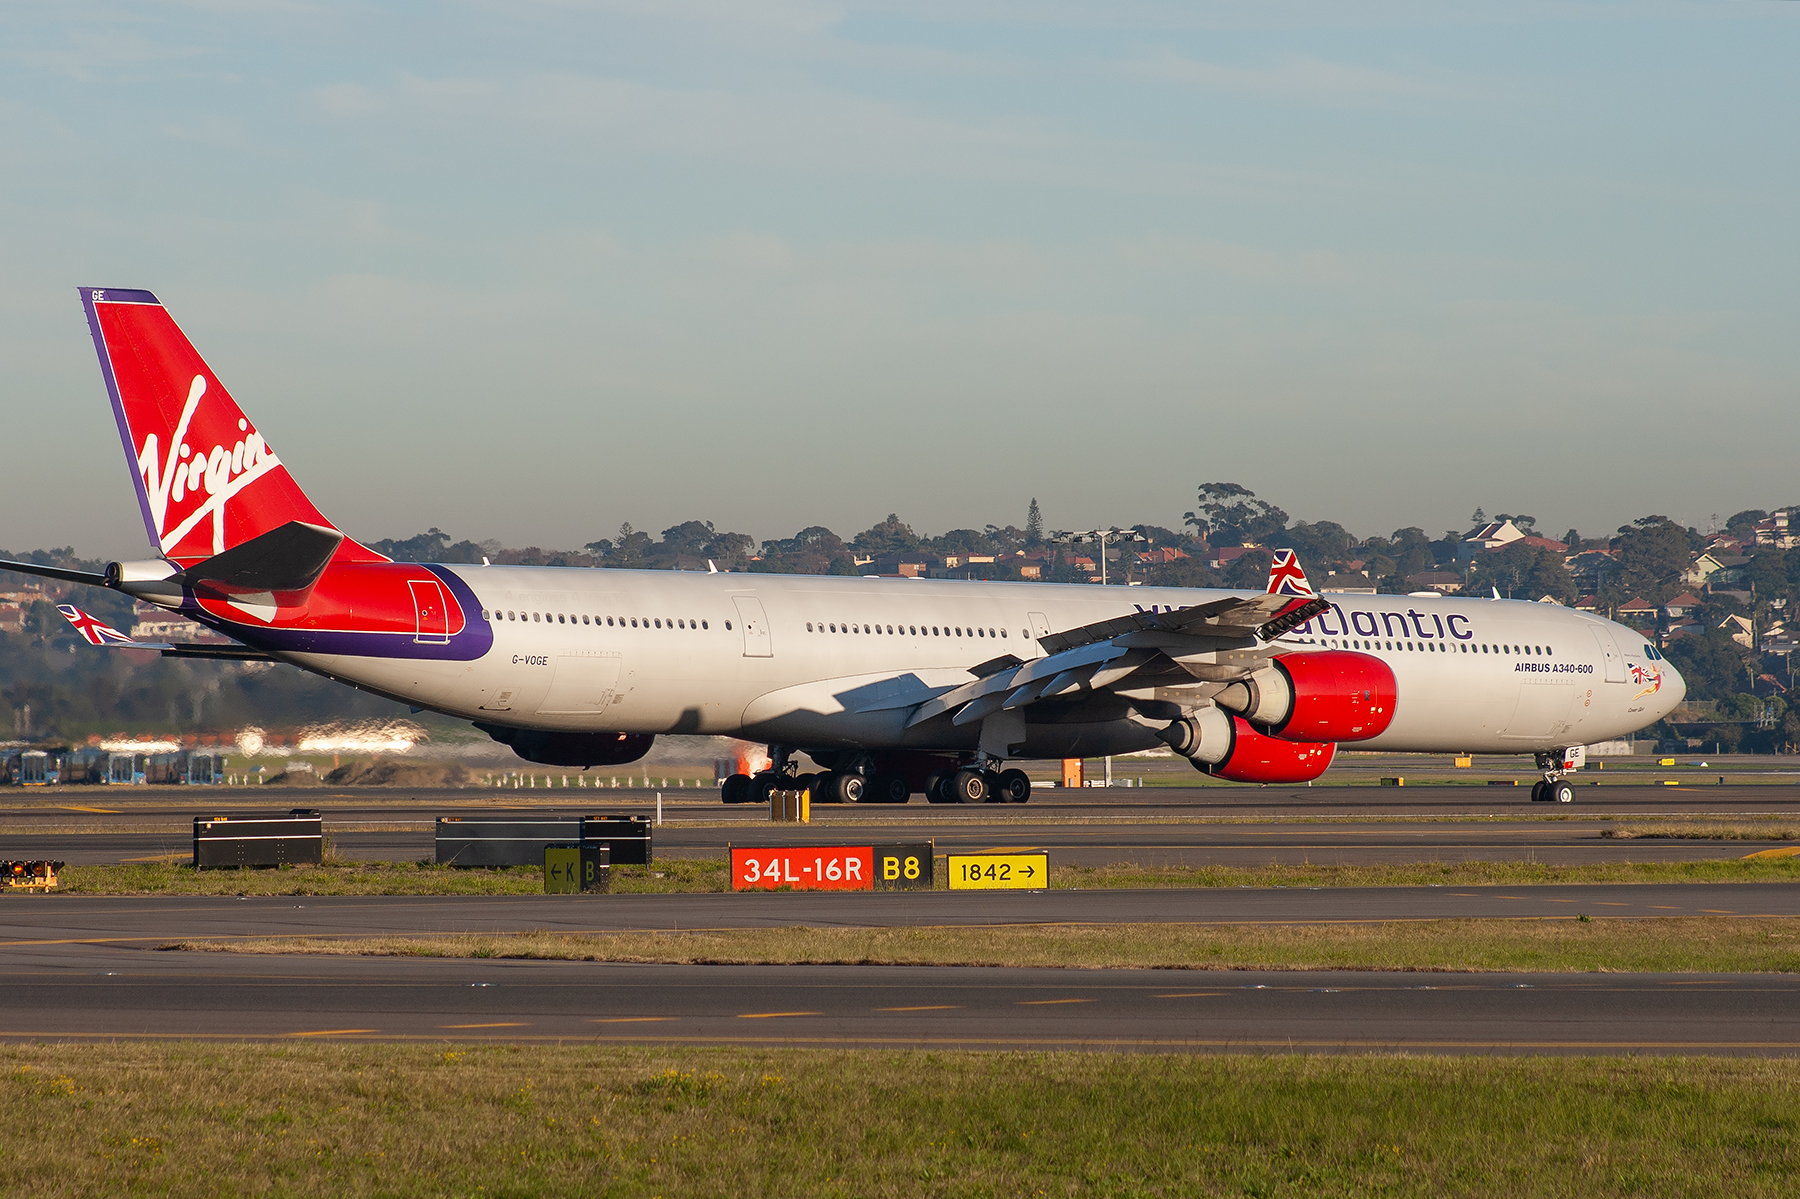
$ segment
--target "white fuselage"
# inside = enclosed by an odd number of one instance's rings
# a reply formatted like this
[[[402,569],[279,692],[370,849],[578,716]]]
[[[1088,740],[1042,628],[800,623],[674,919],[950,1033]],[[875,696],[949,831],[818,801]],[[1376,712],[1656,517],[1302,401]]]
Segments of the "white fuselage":
[[[1183,589],[719,573],[453,566],[480,602],[495,634],[492,649],[473,662],[290,654],[295,663],[429,709],[480,722],[541,729],[730,735],[802,747],[974,749],[980,729],[937,720],[907,729],[907,709],[857,710],[907,688],[952,686],[970,681],[970,667],[1010,654],[1026,661],[1043,655],[1036,638],[1142,609],[1188,607],[1229,593]],[[1431,752],[1533,752],[1621,737],[1654,723],[1681,701],[1685,685],[1636,631],[1553,604],[1471,598],[1327,594],[1334,609],[1274,643],[1295,653],[1342,647],[1376,655],[1393,667],[1399,699],[1388,730],[1354,748]],[[1148,723],[1101,716],[1035,726],[1022,758],[1128,752],[1160,745]]]

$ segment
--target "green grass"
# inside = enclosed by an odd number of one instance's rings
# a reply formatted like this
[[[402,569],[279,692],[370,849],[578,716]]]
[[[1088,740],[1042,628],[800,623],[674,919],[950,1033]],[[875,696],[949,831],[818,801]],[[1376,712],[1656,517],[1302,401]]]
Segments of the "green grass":
[[[1800,1064],[1767,1060],[1013,1054],[644,1048],[611,1046],[142,1044],[0,1047],[0,1154],[22,1195],[163,1195],[843,1197],[977,1199],[999,1196],[1787,1196],[1800,1187]]]
[[[338,862],[318,866],[196,871],[184,864],[158,863],[67,867],[59,874],[61,892],[76,894],[285,895],[522,895],[543,893],[543,869],[536,867],[461,869],[422,863]],[[647,866],[619,866],[612,869],[612,887],[616,893],[657,893],[725,890],[729,883],[728,867],[722,860],[670,859]]]
[[[1479,861],[1354,865],[1273,864],[1260,867],[1182,866],[1142,867],[1130,863],[1098,866],[1052,866],[1052,888],[1109,889],[1323,886],[1492,885],[1800,881],[1800,858],[1731,860],[1553,865],[1511,861]],[[68,867],[61,873],[62,891],[75,894],[292,895],[518,895],[542,893],[540,868],[457,869],[422,863],[334,862],[322,866],[198,871],[173,862]],[[650,867],[615,867],[612,888],[617,893],[723,892],[729,888],[728,868],[722,858],[664,858]]]
[[[1790,819],[1764,820],[1658,820],[1623,824],[1602,831],[1600,837],[1615,839],[1679,839],[1800,841],[1800,825]]]
[[[536,959],[713,964],[899,964],[1100,968],[1297,969],[1570,972],[1792,972],[1800,970],[1800,918],[1746,919],[1697,918],[1585,919],[1573,913],[1568,919],[1477,919],[1346,924],[1236,925],[1171,924],[942,926],[883,928],[780,927],[686,932],[555,933],[542,931],[508,934],[227,939],[174,942],[161,948],[249,953]]]

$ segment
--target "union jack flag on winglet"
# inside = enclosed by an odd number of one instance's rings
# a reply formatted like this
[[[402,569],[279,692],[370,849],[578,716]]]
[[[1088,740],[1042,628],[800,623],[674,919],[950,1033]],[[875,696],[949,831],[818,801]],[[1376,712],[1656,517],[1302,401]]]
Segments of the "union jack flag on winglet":
[[[1267,594],[1279,594],[1311,598],[1316,594],[1306,577],[1293,549],[1274,551],[1267,589]]]
[[[129,636],[112,628],[93,616],[72,605],[62,604],[56,608],[86,641],[95,646],[113,645],[135,646],[139,644]]]

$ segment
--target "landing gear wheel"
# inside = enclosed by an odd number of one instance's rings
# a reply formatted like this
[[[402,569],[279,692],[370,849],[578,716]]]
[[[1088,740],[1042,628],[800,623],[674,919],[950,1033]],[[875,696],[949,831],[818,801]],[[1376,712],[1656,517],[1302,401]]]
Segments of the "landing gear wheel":
[[[865,780],[862,775],[849,772],[831,774],[826,790],[829,803],[857,803],[862,801],[865,793]]]
[[[991,790],[988,777],[985,773],[971,769],[957,771],[950,784],[954,802],[965,804],[976,804],[988,802]]]
[[[750,802],[750,788],[753,781],[750,775],[734,774],[725,779],[721,787],[721,801],[726,804],[738,804]]]
[[[897,772],[878,772],[868,780],[865,789],[864,802],[892,804],[905,804],[910,800],[911,787],[905,776]]]
[[[1029,777],[1020,769],[1007,769],[999,773],[994,795],[1002,802],[1020,804],[1028,802],[1031,794],[1031,783]]]
[[[924,792],[928,803],[935,804],[951,803],[956,801],[945,794],[945,785],[951,776],[945,772],[935,772],[927,777]]]
[[[1546,797],[1544,793],[1546,789],[1546,783],[1541,780],[1533,784],[1531,795],[1531,802],[1546,802]]]
[[[1562,804],[1566,804],[1574,802],[1575,795],[1573,786],[1565,780],[1560,780],[1552,784],[1548,784],[1545,789],[1545,796],[1546,800]]]

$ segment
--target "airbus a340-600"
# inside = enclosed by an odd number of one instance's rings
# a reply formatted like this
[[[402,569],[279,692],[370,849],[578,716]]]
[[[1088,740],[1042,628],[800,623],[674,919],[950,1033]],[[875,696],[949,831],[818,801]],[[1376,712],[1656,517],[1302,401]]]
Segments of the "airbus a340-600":
[[[810,786],[817,800],[901,803],[918,791],[937,802],[1026,801],[1031,786],[1018,761],[1121,754],[1167,745],[1210,776],[1249,783],[1299,783],[1322,775],[1340,744],[1385,751],[1532,754],[1543,774],[1533,798],[1569,802],[1578,747],[1650,726],[1682,701],[1682,678],[1636,630],[1555,604],[1444,596],[1315,595],[1292,552],[1277,552],[1266,592],[598,569],[396,563],[341,533],[303,494],[274,448],[234,401],[151,292],[82,288],[81,295],[155,557],[110,564],[103,575],[7,562],[5,568],[110,588],[178,613],[229,637],[236,646],[138,643],[69,605],[63,611],[92,644],[160,649],[165,655],[277,660],[421,708],[466,719],[529,761],[575,767],[624,764],[644,756],[657,734],[720,734],[768,743],[772,767],[726,780],[725,802],[763,800],[774,787]],[[801,751],[825,770],[797,778]]]

